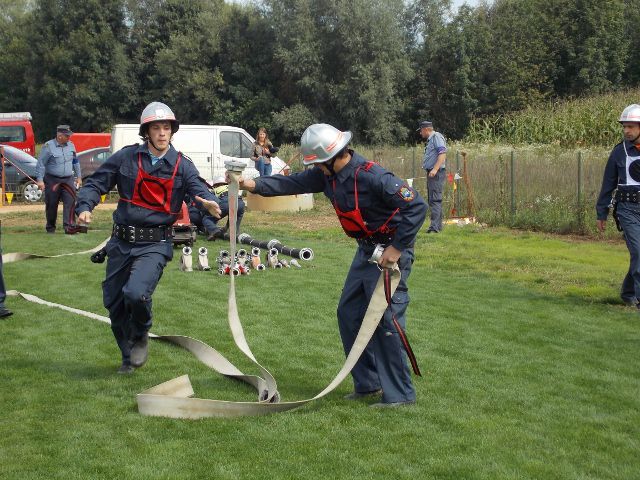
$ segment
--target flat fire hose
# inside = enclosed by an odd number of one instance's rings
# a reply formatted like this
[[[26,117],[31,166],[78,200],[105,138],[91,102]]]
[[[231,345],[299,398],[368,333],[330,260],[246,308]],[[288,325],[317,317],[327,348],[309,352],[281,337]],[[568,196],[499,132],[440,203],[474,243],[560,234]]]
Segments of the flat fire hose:
[[[223,375],[234,378],[254,386],[258,392],[258,402],[240,402],[195,398],[188,375],[183,375],[150,388],[137,395],[138,411],[144,415],[190,419],[213,417],[255,416],[288,411],[323,397],[335,389],[348,375],[367,346],[388,306],[385,295],[384,284],[384,275],[380,274],[378,281],[354,344],[339,372],[326,388],[312,398],[297,401],[281,402],[275,379],[255,358],[247,343],[239,317],[235,294],[235,276],[230,275],[230,284],[228,304],[228,321],[236,345],[260,370],[263,377],[244,374],[220,353],[208,345],[196,339],[184,336],[170,335],[159,336],[151,333],[150,338],[176,344],[191,352],[205,365]],[[234,259],[236,248],[236,233],[238,185],[239,171],[228,171],[231,180],[229,191],[230,257]],[[35,296],[10,290],[7,295],[18,295],[27,300],[46,305],[59,308],[105,322],[110,323],[107,317],[42,300]],[[395,263],[390,270],[391,296],[400,282],[400,271]]]
[[[34,259],[49,258],[54,258],[77,255],[85,254],[90,253],[94,253],[102,249],[106,245],[110,238],[106,238],[101,244],[94,248],[89,250],[78,252],[69,253],[54,255],[44,255],[25,253],[18,253],[18,252],[3,254],[3,263],[6,264],[24,260]]]

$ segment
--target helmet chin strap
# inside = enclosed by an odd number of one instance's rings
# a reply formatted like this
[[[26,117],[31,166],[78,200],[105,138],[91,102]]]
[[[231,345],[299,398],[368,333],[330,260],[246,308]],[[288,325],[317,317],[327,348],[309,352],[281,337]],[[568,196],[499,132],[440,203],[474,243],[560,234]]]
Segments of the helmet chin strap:
[[[336,160],[335,157],[329,161],[324,163],[325,166],[333,176],[337,175],[334,169],[334,165]]]
[[[150,145],[151,144],[154,148],[155,150],[161,153],[165,152],[161,150],[155,145],[155,144],[152,140],[150,136],[148,135],[147,134],[146,139]]]

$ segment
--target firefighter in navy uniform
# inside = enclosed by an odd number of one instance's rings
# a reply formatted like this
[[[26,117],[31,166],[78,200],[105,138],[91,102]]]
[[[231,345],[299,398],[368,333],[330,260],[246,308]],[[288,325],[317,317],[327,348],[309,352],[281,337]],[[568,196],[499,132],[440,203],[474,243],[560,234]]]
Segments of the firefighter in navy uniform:
[[[624,140],[614,147],[610,155],[605,168],[601,190],[596,204],[597,224],[599,231],[604,232],[614,190],[614,215],[617,223],[624,233],[624,237],[630,254],[630,267],[623,281],[621,289],[621,298],[626,304],[640,308],[640,236],[640,105],[632,104],[624,109],[619,119],[623,132]]]
[[[228,216],[229,210],[228,192],[229,187],[227,182],[223,176],[219,176],[212,180],[212,186],[213,192],[218,199],[218,203],[221,211],[220,218],[215,218],[198,202],[194,200],[189,196],[185,199],[187,203],[191,223],[197,226],[199,230],[204,230],[207,236],[207,240],[211,241],[215,240],[217,234],[225,232],[228,228],[228,221],[225,228],[218,227],[218,222]],[[236,232],[240,233],[240,227],[245,208],[245,204],[241,197],[238,197]]]
[[[153,102],[142,111],[139,134],[145,141],[140,145],[133,145],[125,147],[111,156],[87,181],[78,194],[76,210],[79,222],[86,224],[91,223],[91,212],[102,196],[117,186],[120,197],[118,205],[113,214],[114,222],[112,236],[106,247],[108,258],[105,280],[102,285],[104,306],[108,309],[113,333],[122,354],[122,363],[118,373],[129,373],[146,362],[147,356],[148,333],[152,324],[152,295],[161,277],[166,263],[172,259],[171,226],[179,215],[185,194],[190,194],[204,205],[212,215],[220,215],[216,199],[199,178],[197,169],[189,159],[174,149],[170,142],[179,125],[171,109],[162,103]]]
[[[414,259],[413,247],[416,235],[426,217],[427,205],[418,193],[401,180],[378,165],[368,161],[348,147],[352,132],[343,132],[327,124],[314,124],[307,128],[301,138],[303,163],[315,167],[290,176],[279,175],[240,180],[242,189],[264,196],[271,196],[323,192],[331,201],[346,235],[357,239],[358,247],[345,282],[337,310],[339,329],[346,355],[351,350],[380,274],[379,266],[368,262],[377,244],[385,246],[378,264],[397,262],[402,274],[400,283],[383,318],[369,344],[351,373],[354,381],[354,391],[344,398],[353,399],[382,394],[381,402],[375,403],[375,407],[391,407],[414,404],[416,397],[402,341],[406,322],[405,315],[409,300],[407,282]],[[398,330],[393,321],[394,316],[402,330]]]

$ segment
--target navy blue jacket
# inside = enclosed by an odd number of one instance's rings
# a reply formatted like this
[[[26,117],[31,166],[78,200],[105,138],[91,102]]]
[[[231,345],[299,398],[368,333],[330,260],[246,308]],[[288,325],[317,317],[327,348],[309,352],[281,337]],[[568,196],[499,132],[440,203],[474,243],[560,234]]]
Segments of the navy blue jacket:
[[[391,245],[401,251],[413,246],[416,235],[425,219],[427,210],[427,205],[420,195],[403,181],[390,172],[375,163],[369,171],[361,169],[357,178],[360,210],[369,230],[375,230],[385,223],[396,208],[400,209],[387,226],[396,229]],[[256,185],[254,193],[264,196],[273,196],[323,192],[332,202],[336,201],[340,211],[351,211],[355,208],[354,177],[357,167],[366,163],[366,159],[351,150],[352,158],[348,163],[335,177],[336,181],[335,198],[332,185],[334,177],[328,177],[318,168],[312,168],[290,176],[277,175],[254,178]]]
[[[610,205],[613,191],[620,186],[628,184],[626,168],[626,161],[627,153],[632,157],[640,157],[640,152],[637,147],[628,141],[624,140],[613,148],[605,167],[601,190],[596,205],[597,220],[606,220],[608,215]],[[632,190],[640,191],[640,186],[635,186]]]
[[[86,211],[91,211],[100,201],[102,195],[107,193],[117,186],[121,198],[132,199],[134,187],[138,172],[138,153],[141,153],[143,169],[149,174],[161,178],[171,178],[179,154],[171,144],[169,151],[153,166],[146,142],[141,145],[126,146],[114,154],[89,177],[78,193],[76,209],[76,214]],[[144,227],[149,227],[173,224],[181,210],[185,194],[197,195],[208,200],[219,201],[206,187],[199,177],[198,171],[190,159],[183,155],[175,177],[171,200],[171,212],[176,212],[175,215],[144,208],[121,200],[113,214],[114,223]]]

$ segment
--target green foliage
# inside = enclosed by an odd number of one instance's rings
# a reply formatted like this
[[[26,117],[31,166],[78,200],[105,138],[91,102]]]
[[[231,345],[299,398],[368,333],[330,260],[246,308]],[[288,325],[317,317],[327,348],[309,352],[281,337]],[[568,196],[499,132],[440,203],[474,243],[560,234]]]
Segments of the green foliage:
[[[30,50],[29,63],[29,74],[24,80],[29,91],[29,98],[36,120],[35,124],[39,139],[46,138],[58,123],[69,123],[78,131],[100,131],[110,128],[116,118],[130,107],[135,95],[134,79],[130,75],[130,60],[125,54],[123,45],[126,35],[122,2],[118,0],[59,0],[37,3],[28,29]]]
[[[255,402],[253,390],[214,373],[181,349],[152,341],[148,364],[128,378],[115,375],[119,354],[108,325],[10,296],[6,303],[16,314],[0,322],[2,338],[0,468],[1,478],[107,479],[176,478],[253,479],[266,473],[273,479],[349,478],[396,479],[481,479],[634,478],[640,468],[636,445],[640,434],[637,363],[637,311],[623,307],[618,298],[619,283],[629,263],[624,243],[578,242],[537,234],[471,227],[449,228],[437,236],[420,234],[416,246],[416,260],[409,282],[411,298],[407,330],[425,376],[415,380],[419,403],[410,409],[379,412],[367,407],[367,402],[347,402],[341,398],[352,389],[348,379],[326,398],[296,411],[264,417],[189,421],[139,416],[135,404],[136,393],[187,372],[199,397]],[[314,223],[321,211],[296,215],[247,213],[246,225],[269,222],[250,232],[258,238],[279,238],[289,244],[311,246],[317,257],[302,269],[269,271],[237,279],[238,304],[247,339],[258,360],[275,374],[284,401],[313,397],[331,380],[344,360],[335,319],[335,304],[355,246],[334,228],[320,228]],[[208,342],[249,374],[257,373],[235,348],[225,319],[228,279],[211,272],[180,273],[176,259],[168,265],[154,296],[154,332],[185,334]],[[55,301],[104,315],[100,285],[105,268],[89,263],[87,255],[7,264],[3,269],[8,287]],[[108,212],[98,212],[95,229],[85,236],[49,235],[17,225],[3,228],[4,251],[73,252],[97,244],[109,230]],[[43,272],[53,272],[65,282],[43,281]],[[210,258],[227,243],[208,244]],[[292,225],[292,219],[314,227],[305,231]],[[33,213],[21,214],[24,224],[32,221]]]
[[[302,104],[296,104],[289,107],[284,107],[278,112],[273,112],[273,123],[275,128],[281,133],[280,137],[283,141],[286,140],[295,142],[299,142],[301,135],[308,126],[316,122],[314,117],[307,107]]]

